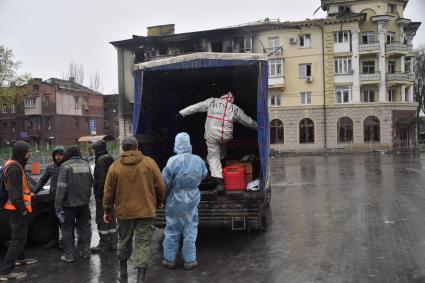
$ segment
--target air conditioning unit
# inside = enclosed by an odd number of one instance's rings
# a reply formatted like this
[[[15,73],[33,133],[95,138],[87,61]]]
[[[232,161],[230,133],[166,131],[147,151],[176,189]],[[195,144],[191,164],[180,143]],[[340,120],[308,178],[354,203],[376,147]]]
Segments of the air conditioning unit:
[[[292,45],[297,44],[297,38],[290,38],[290,44]]]
[[[306,76],[306,81],[307,83],[311,83],[313,81],[313,77],[311,76]]]

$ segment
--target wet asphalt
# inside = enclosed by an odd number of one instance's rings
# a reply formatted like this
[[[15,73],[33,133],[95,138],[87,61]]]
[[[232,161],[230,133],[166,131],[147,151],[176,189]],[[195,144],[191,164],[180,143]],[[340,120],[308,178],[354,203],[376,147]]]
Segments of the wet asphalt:
[[[224,230],[201,230],[197,245],[199,268],[187,272],[182,269],[183,262],[179,257],[177,270],[166,270],[161,265],[161,250],[162,230],[155,231],[147,282],[344,282],[425,282],[425,154],[363,155],[281,157],[272,159],[272,222],[266,232],[235,232]],[[74,265],[60,262],[61,251],[45,251],[40,247],[29,247],[28,255],[39,258],[41,263],[27,267],[29,278],[22,282],[119,282],[118,261],[112,252],[93,254],[89,260],[80,259]],[[128,282],[135,282],[136,273],[130,262]],[[96,229],[93,221],[93,246],[97,243]]]

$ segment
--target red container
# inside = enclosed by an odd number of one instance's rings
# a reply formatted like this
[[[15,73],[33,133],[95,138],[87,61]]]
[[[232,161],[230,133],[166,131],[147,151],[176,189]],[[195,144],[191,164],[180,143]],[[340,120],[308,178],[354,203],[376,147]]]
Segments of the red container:
[[[224,184],[225,190],[230,190],[228,191],[237,190],[246,190],[247,183],[246,182],[246,167],[244,166],[229,166],[224,168],[223,172],[224,178]]]

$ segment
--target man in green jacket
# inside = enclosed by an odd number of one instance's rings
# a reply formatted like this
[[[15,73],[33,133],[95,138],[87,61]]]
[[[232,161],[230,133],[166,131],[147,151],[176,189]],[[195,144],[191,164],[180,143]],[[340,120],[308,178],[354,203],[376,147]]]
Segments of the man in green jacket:
[[[103,209],[104,207],[104,221],[108,224],[111,220],[111,215],[112,209],[115,205],[115,212],[118,223],[118,257],[120,261],[120,274],[122,278],[127,278],[127,261],[131,255],[132,251],[133,233],[135,236],[136,260],[135,264],[138,270],[137,282],[145,282],[146,270],[148,263],[153,231],[153,220],[156,214],[156,208],[162,206],[165,196],[165,185],[159,168],[154,160],[143,155],[138,149],[138,144],[136,139],[132,137],[128,137],[123,140],[122,145],[123,152],[117,161],[112,164],[108,171],[104,188]]]

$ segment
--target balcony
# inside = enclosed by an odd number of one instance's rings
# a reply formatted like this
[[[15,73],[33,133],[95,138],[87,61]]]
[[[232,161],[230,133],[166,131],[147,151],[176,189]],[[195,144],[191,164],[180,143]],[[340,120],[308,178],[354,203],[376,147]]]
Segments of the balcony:
[[[379,81],[381,80],[381,76],[380,72],[377,72],[373,73],[364,73],[360,74],[360,81],[363,82],[368,82]]]
[[[272,57],[281,57],[282,55],[282,48],[280,47],[276,47],[272,48],[266,48],[264,49],[267,55],[267,56]]]
[[[386,75],[386,79],[388,82],[395,81],[413,81],[414,79],[414,75],[413,73],[401,72],[395,72],[393,73],[387,73]]]
[[[283,76],[272,76],[274,77],[269,77],[268,82],[269,87],[272,88],[285,88],[285,77]]]
[[[393,52],[397,53],[399,52],[403,53],[412,52],[413,50],[413,45],[411,44],[406,44],[399,42],[391,42],[393,43],[386,44],[386,51],[389,52]]]
[[[369,42],[371,43],[361,44],[359,46],[359,53],[374,53],[379,52],[380,48],[379,42]]]

